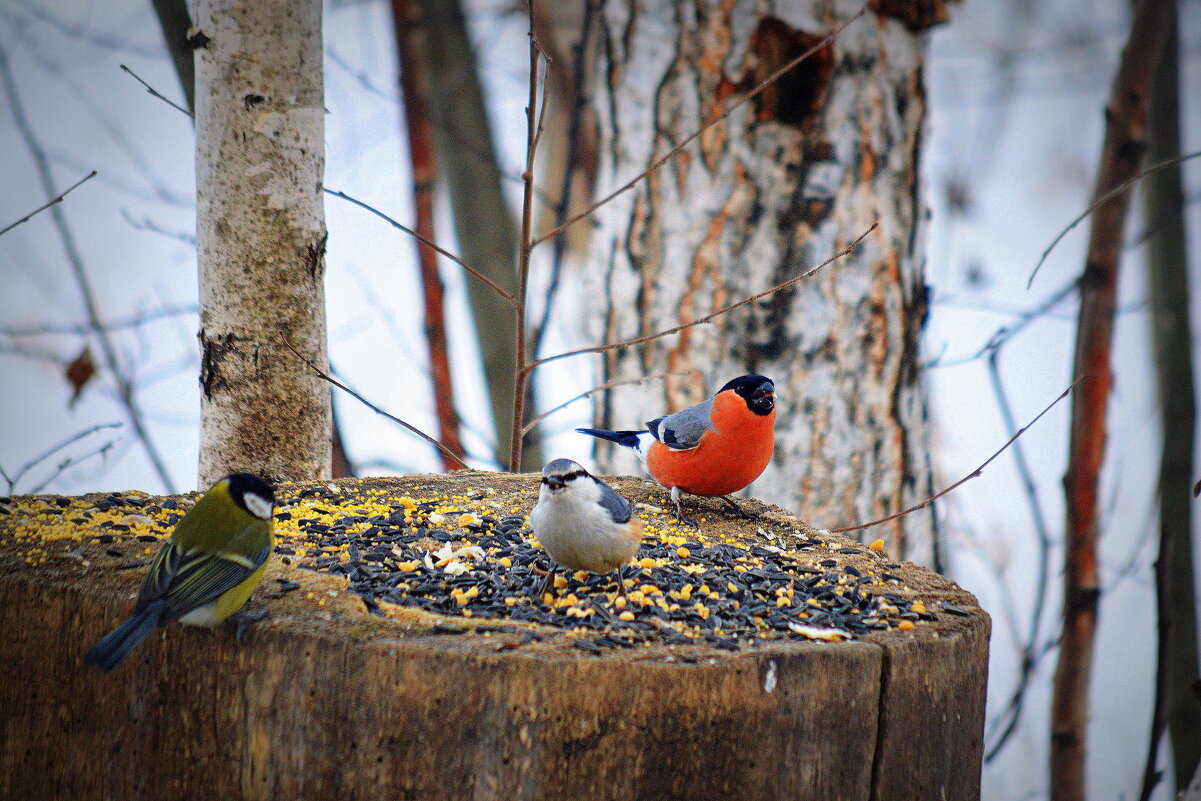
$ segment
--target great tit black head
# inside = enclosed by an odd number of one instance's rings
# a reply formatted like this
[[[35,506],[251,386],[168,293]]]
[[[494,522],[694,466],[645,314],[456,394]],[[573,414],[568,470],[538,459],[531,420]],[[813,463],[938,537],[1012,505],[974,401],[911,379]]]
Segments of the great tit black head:
[[[259,476],[248,473],[236,473],[226,477],[228,491],[233,502],[240,508],[255,517],[264,520],[269,520],[272,516],[276,500],[273,487]]]

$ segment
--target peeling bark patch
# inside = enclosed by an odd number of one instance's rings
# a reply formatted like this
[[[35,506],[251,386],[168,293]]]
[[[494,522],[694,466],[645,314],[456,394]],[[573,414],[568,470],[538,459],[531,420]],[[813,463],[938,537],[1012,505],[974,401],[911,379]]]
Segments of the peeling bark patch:
[[[803,129],[813,128],[818,122],[817,114],[825,102],[834,65],[834,51],[828,44],[800,63],[753,99],[758,121],[773,121]],[[749,92],[786,64],[819,43],[823,37],[797,30],[778,18],[769,16],[762,19],[752,35],[748,58],[748,69],[739,89]]]
[[[202,328],[198,335],[200,341],[202,353],[199,380],[205,399],[211,399],[214,390],[219,389],[226,383],[221,370],[221,366],[227,354],[234,350],[237,342],[240,338],[233,334],[226,334],[210,339]]]
[[[326,230],[318,241],[307,246],[305,256],[305,264],[307,273],[312,280],[318,281],[323,272],[323,258],[326,251],[326,247],[328,239],[328,232]]]
[[[872,0],[868,5],[881,17],[897,19],[911,31],[916,32],[947,22],[949,18],[947,3],[943,0]]]

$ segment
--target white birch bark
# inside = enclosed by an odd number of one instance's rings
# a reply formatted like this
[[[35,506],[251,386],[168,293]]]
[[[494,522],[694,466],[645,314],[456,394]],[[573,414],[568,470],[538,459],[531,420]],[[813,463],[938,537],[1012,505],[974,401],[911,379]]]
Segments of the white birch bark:
[[[200,279],[201,407],[200,487],[232,471],[251,470],[281,481],[329,476],[331,431],[330,388],[288,349],[288,342],[323,369],[327,364],[323,279],[326,233],[323,208],[324,139],[322,49],[322,5],[320,0],[199,0],[196,10],[197,237]]]
[[[919,336],[926,308],[917,163],[925,105],[922,80],[924,41],[903,23],[871,11],[841,34],[824,62],[817,56],[709,131],[649,179],[597,212],[590,274],[605,305],[594,315],[596,341],[615,341],[672,327],[803,273],[878,222],[880,227],[854,253],[806,282],[684,333],[604,357],[602,381],[662,372],[687,373],[658,388],[648,384],[617,388],[597,410],[598,426],[624,429],[699,401],[740,373],[761,373],[775,380],[779,397],[776,458],[748,493],[796,511],[817,527],[835,528],[886,516],[927,497],[931,488],[924,393],[919,368]],[[624,183],[754,85],[859,10],[861,2],[649,1],[637,4],[610,2],[604,6],[594,102],[600,121],[598,196]],[[867,540],[884,537],[891,553],[937,565],[932,512],[926,510],[864,533]],[[608,468],[633,473],[634,461],[606,446],[600,452]]]

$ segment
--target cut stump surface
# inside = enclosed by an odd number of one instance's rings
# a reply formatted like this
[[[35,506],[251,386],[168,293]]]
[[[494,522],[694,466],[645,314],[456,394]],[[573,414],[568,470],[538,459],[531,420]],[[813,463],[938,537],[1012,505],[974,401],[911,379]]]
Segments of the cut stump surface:
[[[141,493],[0,499],[0,647],[7,675],[0,693],[0,798],[247,799],[977,799],[979,794],[989,621],[972,596],[943,577],[839,536],[813,530],[780,509],[749,503],[757,520],[735,520],[712,502],[694,499],[701,531],[674,526],[663,491],[643,480],[612,479],[648,524],[642,555],[622,571],[628,598],[620,601],[614,577],[566,576],[549,599],[532,597],[549,563],[525,525],[537,493],[537,476],[466,472],[282,486],[277,517],[277,553],[247,609],[270,613],[238,642],[232,625],[209,630],[176,625],[157,631],[111,674],[83,665],[82,652],[127,615],[151,554],[196,496],[152,497]],[[838,642],[816,641],[834,626],[854,636]]]

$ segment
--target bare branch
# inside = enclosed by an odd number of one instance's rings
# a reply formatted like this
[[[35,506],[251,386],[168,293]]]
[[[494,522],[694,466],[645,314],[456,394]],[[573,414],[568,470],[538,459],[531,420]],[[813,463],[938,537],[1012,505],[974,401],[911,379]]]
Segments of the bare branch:
[[[1146,176],[1188,160],[1201,156],[1201,150],[1159,162],[1141,171],[1132,177],[1122,182],[1100,196],[1064,228],[1045,249],[1030,275],[1027,282],[1027,290],[1031,287],[1033,281],[1039,270],[1049,256],[1051,252],[1067,234],[1088,217],[1094,210],[1131,189]]]
[[[721,308],[693,321],[655,333],[611,344],[587,347],[561,353],[533,361],[526,368],[527,372],[546,363],[568,357],[587,353],[602,352],[624,348],[650,341],[699,325],[704,324],[737,308],[773,294],[810,277],[829,264],[850,254],[862,240],[878,227],[878,223],[873,223],[871,227],[851,242],[848,246],[820,264],[806,272],[757,294]]]
[[[427,434],[401,419],[383,410],[325,372],[293,346],[291,342],[285,339],[284,344],[290,350],[307,366],[318,376],[332,385],[342,390],[379,415],[391,420],[432,445],[443,454],[465,468],[469,467],[461,457]]]
[[[197,245],[195,236],[182,231],[168,229],[146,217],[139,221],[134,219],[126,209],[122,209],[120,213],[123,219],[135,230],[147,231],[171,238],[193,247]]]
[[[845,533],[862,530],[892,521],[928,506],[972,479],[981,475],[984,469],[1007,449],[1022,435],[1057,404],[1068,396],[1081,379],[1078,378],[1035,417],[1028,423],[1014,434],[1005,444],[972,472],[941,491],[918,504],[898,513],[866,523],[848,527],[833,529],[829,529],[833,533]]]
[[[462,259],[446,250],[427,238],[397,221],[374,207],[343,192],[325,188],[324,193],[343,199],[368,211],[384,220],[394,227],[412,236],[454,262],[491,288],[511,304],[516,304],[516,298],[479,272],[465,263]]]
[[[590,215],[596,210],[632,188],[663,165],[706,131],[728,117],[737,109],[748,102],[774,83],[782,76],[805,60],[829,45],[845,28],[865,14],[869,8],[870,2],[845,21],[819,42],[777,70],[746,94],[730,104],[721,112],[652,163],[650,167],[609,194],[592,204],[586,209],[553,229],[533,239],[532,246],[536,246]]]
[[[194,114],[187,109],[177,104],[155,89],[127,66],[121,63],[120,69],[132,77],[144,87],[148,93],[166,103],[190,118],[194,119]]]
[[[1036,654],[1040,639],[1041,625],[1048,589],[1052,538],[1038,498],[1037,487],[1020,442],[1015,442],[1013,447],[1015,464],[1022,482],[1038,542],[1038,572],[1035,601],[1031,615],[1030,627],[1023,645],[1018,684],[1005,711],[997,720],[1009,719],[1007,725],[986,752],[985,761],[989,762],[999,753],[1015,730],[1020,720],[1024,701],[1037,663]],[[1016,422],[1002,381],[998,363],[1000,348],[1005,339],[1001,339],[989,350],[988,367],[994,394],[1007,432],[1016,432]]]
[[[579,394],[530,419],[522,429],[523,435],[552,415],[572,404],[580,400],[585,399],[598,392],[625,385],[642,383],[648,381],[665,379],[671,376],[689,374],[687,373],[659,373],[632,379],[615,380],[604,383]]]
[[[109,440],[102,445],[89,452],[79,456],[69,456],[57,464],[54,473],[30,490],[28,494],[37,494],[43,491],[48,485],[69,468],[77,465],[95,456],[107,456],[108,452],[115,446],[117,440]]]
[[[534,24],[535,2],[530,0],[528,7],[529,34],[530,42],[529,93],[526,110],[527,122],[527,136],[526,165],[522,176],[524,184],[518,262],[515,338],[513,407],[510,432],[509,471],[516,472],[520,471],[524,431],[523,427],[529,370],[527,360],[526,304],[531,253],[534,244],[532,240],[534,179],[534,165],[537,147],[541,134],[546,102],[544,95],[542,111],[538,111],[538,63],[543,54],[536,37]]]
[[[73,444],[102,430],[120,428],[123,424],[118,422],[98,424],[76,434],[54,445],[27,462],[11,476],[0,467],[0,476],[8,483],[7,494],[14,494],[16,485],[27,473],[57,453]],[[31,490],[30,494],[36,493],[37,489]],[[49,482],[43,482],[42,487]]]
[[[161,319],[198,314],[198,308],[195,304],[184,306],[165,306],[142,313],[99,324],[100,330],[111,332],[123,329],[136,328]],[[54,335],[85,335],[96,331],[96,324],[90,323],[46,324],[21,328],[0,328],[0,334],[13,338]]]
[[[144,423],[131,380],[123,372],[114,343],[102,326],[98,303],[70,228],[60,206],[56,204],[50,206],[50,213],[58,232],[76,283],[81,295],[93,333],[99,343],[107,368],[112,374],[128,418],[151,463],[167,491],[174,492],[174,484],[165,463],[154,444]],[[32,157],[43,188],[47,195],[54,195],[53,182],[48,159],[25,113],[8,61],[5,49],[0,44],[0,77],[14,121]]]
[[[0,235],[4,234],[21,224],[29,221],[32,217],[54,205],[62,202],[66,196],[68,194],[81,185],[97,175],[97,171],[93,170],[87,175],[81,179],[50,201],[0,230]]]

